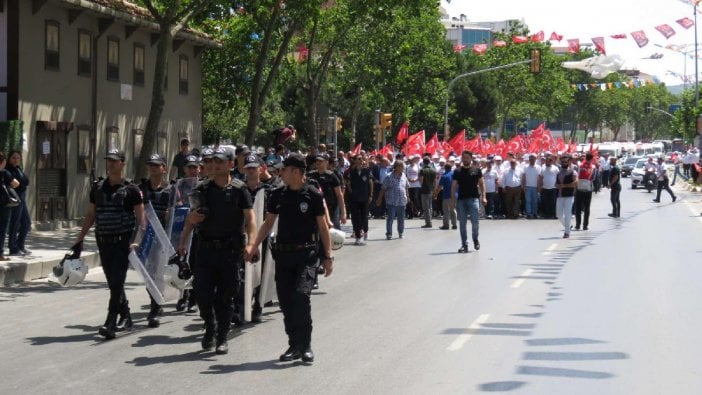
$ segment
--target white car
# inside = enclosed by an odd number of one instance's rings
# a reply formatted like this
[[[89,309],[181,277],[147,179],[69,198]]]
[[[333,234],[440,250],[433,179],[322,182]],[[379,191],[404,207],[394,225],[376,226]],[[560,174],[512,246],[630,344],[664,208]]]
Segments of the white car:
[[[648,159],[639,159],[634,166],[631,172],[631,188],[635,190],[638,186],[642,186],[643,181],[643,177],[645,172],[644,166]]]

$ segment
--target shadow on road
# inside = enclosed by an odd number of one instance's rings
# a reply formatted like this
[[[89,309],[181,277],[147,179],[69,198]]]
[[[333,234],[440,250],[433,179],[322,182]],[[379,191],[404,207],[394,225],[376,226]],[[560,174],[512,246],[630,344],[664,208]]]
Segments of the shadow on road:
[[[307,364],[299,361],[292,363],[281,363],[276,359],[272,360],[255,362],[248,362],[236,365],[211,365],[208,370],[200,373],[203,374],[225,374],[246,371],[280,370],[300,366],[306,366]]]
[[[151,357],[137,357],[130,361],[125,362],[137,366],[147,366],[159,364],[167,364],[184,362],[207,361],[215,361],[209,357],[215,354],[210,351],[205,351],[199,350],[184,354],[170,355]]]

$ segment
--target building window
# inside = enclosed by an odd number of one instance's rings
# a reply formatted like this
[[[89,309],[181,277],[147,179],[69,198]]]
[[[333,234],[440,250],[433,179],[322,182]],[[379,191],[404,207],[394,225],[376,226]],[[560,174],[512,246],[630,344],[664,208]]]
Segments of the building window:
[[[134,155],[136,161],[139,157],[142,149],[144,138],[144,130],[142,129],[134,129],[133,131],[133,135]]]
[[[45,24],[45,69],[52,70],[59,70],[60,66],[60,61],[59,57],[60,49],[60,27],[59,23],[55,21],[47,20]]]
[[[179,59],[179,93],[186,95],[188,94],[188,60],[187,56],[181,55]]]
[[[87,31],[83,30],[79,30],[78,35],[78,75],[86,76],[90,76],[92,72],[92,38],[91,34]]]
[[[91,166],[90,163],[90,126],[86,125],[80,125],[77,127],[78,149],[78,153],[77,172],[85,174],[89,171]]]
[[[120,55],[119,40],[113,37],[107,38],[107,79],[111,81],[119,81],[119,61]]]
[[[144,86],[145,82],[145,47],[141,44],[134,44],[134,78],[133,85]]]
[[[107,140],[106,149],[109,153],[109,151],[115,149],[121,149],[119,135],[119,127],[110,126],[112,127],[107,127],[106,132],[106,138]]]

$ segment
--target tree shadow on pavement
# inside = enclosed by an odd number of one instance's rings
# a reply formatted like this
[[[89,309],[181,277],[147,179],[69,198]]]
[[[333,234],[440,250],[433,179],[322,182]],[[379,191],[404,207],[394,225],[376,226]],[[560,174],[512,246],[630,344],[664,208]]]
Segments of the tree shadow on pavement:
[[[238,372],[249,371],[278,370],[286,369],[298,366],[304,366],[309,365],[299,361],[292,363],[281,363],[277,358],[272,360],[255,362],[248,362],[235,365],[213,365],[209,367],[209,370],[201,372],[201,374],[226,374]]]
[[[185,362],[208,361],[215,361],[209,357],[215,354],[211,351],[207,351],[199,350],[183,354],[169,355],[153,357],[137,357],[130,361],[126,361],[127,364],[132,364],[136,366],[147,366],[159,364],[167,364]]]
[[[162,335],[148,335],[140,337],[131,347],[143,347],[155,345],[172,345],[192,343],[195,344],[196,342],[196,338],[200,335],[198,334],[191,335],[182,337],[174,337]]]
[[[87,342],[91,342],[97,344],[104,339],[97,334],[97,328],[94,328],[94,332],[75,335],[61,336],[53,336],[35,337],[31,337],[27,338],[32,346],[39,346],[58,343],[68,343]]]

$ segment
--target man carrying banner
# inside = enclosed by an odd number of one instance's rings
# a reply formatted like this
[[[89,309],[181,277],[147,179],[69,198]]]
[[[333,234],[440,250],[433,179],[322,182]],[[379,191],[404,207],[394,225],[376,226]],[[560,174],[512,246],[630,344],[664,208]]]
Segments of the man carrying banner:
[[[312,328],[310,296],[320,256],[327,277],[332,274],[333,262],[329,230],[325,214],[323,196],[318,190],[305,182],[304,173],[306,167],[305,158],[300,154],[294,153],[284,160],[284,167],[281,174],[286,186],[272,191],[268,204],[266,218],[254,242],[246,246],[246,253],[249,261],[256,261],[260,256],[259,245],[270,233],[274,223],[278,219],[278,233],[272,250],[275,259],[276,287],[281,309],[284,315],[285,330],[289,340],[289,348],[279,357],[280,361],[290,361],[298,359],[310,363],[314,361],[314,354],[311,348],[311,338]],[[322,251],[318,251],[320,239],[322,243]]]
[[[95,234],[102,267],[110,290],[110,295],[107,318],[103,326],[99,328],[99,334],[107,339],[112,339],[116,337],[118,313],[125,317],[125,325],[131,325],[131,318],[124,288],[129,263],[128,258],[130,246],[135,237],[138,224],[141,229],[146,228],[142,195],[138,187],[124,179],[125,155],[123,151],[112,149],[105,155],[107,178],[94,183],[90,192],[90,201],[83,225],[76,243],[81,243],[93,224],[96,225]]]
[[[166,159],[157,154],[152,154],[147,162],[149,179],[144,179],[139,186],[145,203],[150,203],[154,210],[162,227],[166,228],[166,222],[168,215],[168,211],[171,200],[172,189],[168,183],[162,178],[166,171]],[[148,327],[155,328],[160,326],[160,317],[163,312],[162,307],[156,302],[150,293],[150,310],[147,317]]]
[[[254,240],[256,227],[250,194],[243,182],[232,178],[229,171],[233,163],[233,155],[223,147],[203,154],[203,160],[207,165],[209,179],[198,184],[191,194],[191,210],[188,215],[178,248],[179,255],[187,254],[187,241],[193,228],[197,229],[198,240],[197,251],[197,264],[194,268],[194,287],[201,316],[205,323],[205,333],[202,340],[202,349],[207,350],[211,349],[216,336],[216,354],[224,354],[228,352],[227,338],[233,314],[232,301],[240,285],[239,270],[243,257],[246,240]]]

